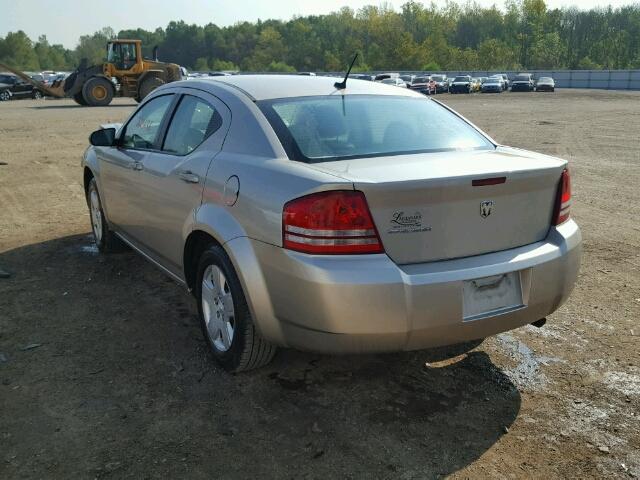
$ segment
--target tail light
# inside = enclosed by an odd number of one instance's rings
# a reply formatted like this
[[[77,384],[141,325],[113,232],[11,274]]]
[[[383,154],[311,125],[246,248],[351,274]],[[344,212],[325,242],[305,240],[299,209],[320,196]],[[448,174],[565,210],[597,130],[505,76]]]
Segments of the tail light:
[[[554,212],[553,225],[559,225],[568,220],[570,216],[571,196],[571,186],[569,170],[565,169],[562,173]]]
[[[364,194],[358,191],[327,191],[312,194],[293,200],[285,204],[283,212],[283,246],[288,249],[311,254],[365,254],[382,253],[384,250],[370,213]]]

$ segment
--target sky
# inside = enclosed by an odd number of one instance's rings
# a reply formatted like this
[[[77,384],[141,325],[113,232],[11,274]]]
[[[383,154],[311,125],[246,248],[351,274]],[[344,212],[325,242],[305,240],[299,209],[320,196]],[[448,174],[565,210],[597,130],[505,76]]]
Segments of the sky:
[[[10,31],[24,30],[34,42],[42,34],[46,35],[50,44],[62,44],[69,49],[75,47],[80,35],[89,34],[109,25],[116,31],[138,27],[148,30],[164,27],[173,19],[201,25],[212,23],[222,26],[230,25],[240,21],[255,21],[259,19],[288,19],[295,15],[326,14],[347,5],[355,10],[366,5],[377,5],[384,3],[379,0],[182,0],[118,0],[111,2],[84,0],[0,0],[0,37],[4,37]],[[616,7],[633,3],[639,0],[545,0],[548,8],[558,8],[564,6],[576,6],[583,9],[609,5]],[[501,8],[504,0],[475,0],[480,4],[487,7],[495,4]],[[387,3],[398,9],[407,0],[388,0]],[[433,0],[437,5],[444,5],[445,0]]]

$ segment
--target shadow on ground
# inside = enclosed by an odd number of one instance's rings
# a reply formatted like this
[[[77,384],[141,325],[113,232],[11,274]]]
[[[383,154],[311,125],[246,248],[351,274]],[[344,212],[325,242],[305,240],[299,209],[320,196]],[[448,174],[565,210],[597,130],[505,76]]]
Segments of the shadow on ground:
[[[330,357],[284,350],[263,370],[232,376],[218,369],[209,357],[196,320],[192,298],[133,252],[104,257],[98,254],[89,237],[82,234],[27,246],[0,254],[0,267],[13,273],[10,279],[0,279],[0,431],[4,432],[0,472],[4,478],[50,477],[147,478],[185,477],[268,478],[429,478],[449,474],[469,465],[491,448],[515,419],[520,408],[520,394],[477,343],[429,351],[384,355]]]

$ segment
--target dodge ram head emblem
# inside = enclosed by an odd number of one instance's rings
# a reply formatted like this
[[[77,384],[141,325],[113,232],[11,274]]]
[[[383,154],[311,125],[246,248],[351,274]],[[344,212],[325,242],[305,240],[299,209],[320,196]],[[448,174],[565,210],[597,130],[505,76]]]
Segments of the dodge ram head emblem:
[[[480,204],[480,213],[481,217],[485,218],[489,216],[491,214],[493,207],[495,204],[495,202],[491,200],[487,200],[489,201],[482,201]]]

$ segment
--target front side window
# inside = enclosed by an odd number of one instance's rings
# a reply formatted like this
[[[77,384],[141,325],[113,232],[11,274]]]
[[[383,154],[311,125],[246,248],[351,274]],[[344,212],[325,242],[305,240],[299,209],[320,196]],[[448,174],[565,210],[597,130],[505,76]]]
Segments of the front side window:
[[[290,98],[258,102],[259,106],[269,120],[290,158],[307,162],[318,162],[354,158],[445,151],[495,148],[493,144],[469,124],[437,103],[426,98],[378,95],[345,95]]]
[[[128,123],[122,138],[122,145],[125,148],[140,149],[154,149],[156,146],[156,140],[162,124],[162,121],[167,111],[173,100],[173,95],[165,95],[156,98],[150,101],[137,111]]]
[[[221,126],[222,119],[219,113],[209,104],[203,100],[186,94],[181,100],[172,120],[167,132],[163,147],[163,151],[179,155],[185,155],[190,153]]]

